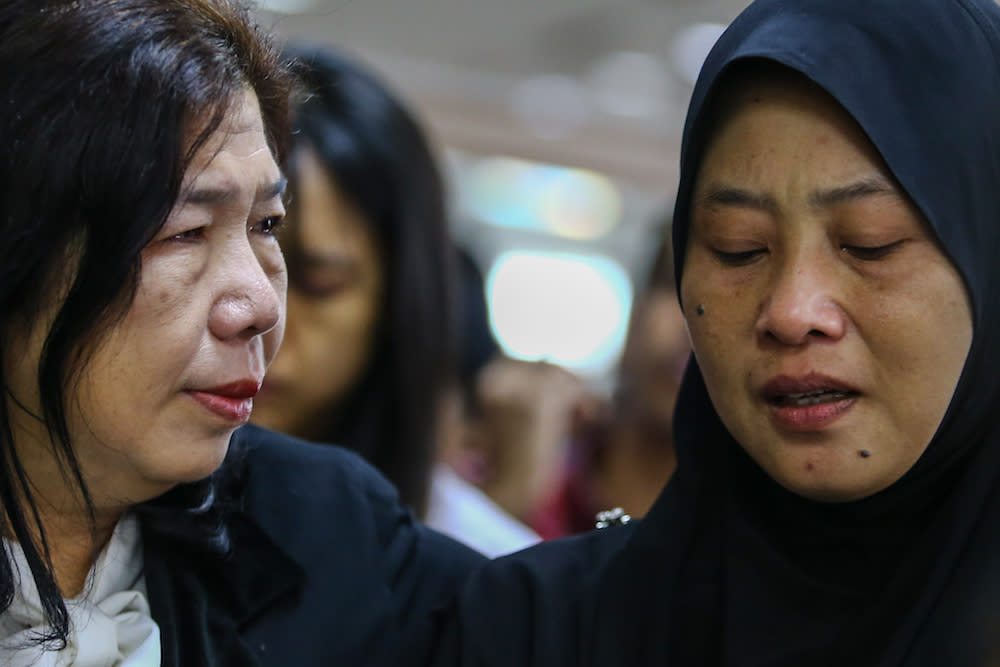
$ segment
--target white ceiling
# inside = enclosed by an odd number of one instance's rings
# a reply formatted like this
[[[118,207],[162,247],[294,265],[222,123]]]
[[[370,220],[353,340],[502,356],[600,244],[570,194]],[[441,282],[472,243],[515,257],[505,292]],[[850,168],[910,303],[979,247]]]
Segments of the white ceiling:
[[[747,0],[262,0],[263,7],[299,7],[297,13],[264,12],[265,21],[289,38],[334,44],[359,55],[398,89],[414,105],[440,144],[476,153],[499,153],[600,170],[641,187],[669,193],[675,182],[677,144],[691,85],[678,56],[678,41],[693,34],[684,30],[698,23],[727,23],[747,4]]]

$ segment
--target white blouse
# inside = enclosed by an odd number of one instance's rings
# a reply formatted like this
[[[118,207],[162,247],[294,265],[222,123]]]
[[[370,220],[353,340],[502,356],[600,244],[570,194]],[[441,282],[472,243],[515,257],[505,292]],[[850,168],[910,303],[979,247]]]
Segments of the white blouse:
[[[491,558],[513,552],[538,542],[542,539],[528,527],[509,514],[479,489],[462,479],[446,465],[438,464],[434,470],[425,522],[429,526],[470,546]]]
[[[102,551],[88,576],[83,592],[78,597],[65,601],[71,619],[67,646],[59,651],[46,649],[33,640],[46,626],[37,590],[21,546],[16,542],[4,538],[3,546],[12,559],[15,571],[15,594],[12,604],[0,617],[0,664],[11,667],[158,667],[161,659],[159,629],[151,615],[142,574],[143,563],[141,539],[138,520],[128,513],[119,521],[109,542]]]

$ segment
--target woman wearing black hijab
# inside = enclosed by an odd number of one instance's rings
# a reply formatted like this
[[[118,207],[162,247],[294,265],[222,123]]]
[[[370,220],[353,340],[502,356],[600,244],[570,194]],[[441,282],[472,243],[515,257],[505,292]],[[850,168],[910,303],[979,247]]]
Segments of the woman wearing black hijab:
[[[492,564],[473,577],[445,622],[437,659],[441,665],[852,665],[958,666],[987,664],[1000,645],[1000,497],[1000,297],[1000,70],[1000,7],[988,0],[758,0],[737,19],[712,50],[696,86],[686,123],[673,234],[679,290],[695,353],[679,397],[675,425],[678,470],[643,523],[611,528],[565,542],[548,543]]]

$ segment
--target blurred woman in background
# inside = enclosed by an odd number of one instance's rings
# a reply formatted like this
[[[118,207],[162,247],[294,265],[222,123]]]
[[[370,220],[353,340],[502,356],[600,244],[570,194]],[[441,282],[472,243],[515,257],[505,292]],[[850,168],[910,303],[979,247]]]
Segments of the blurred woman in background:
[[[436,428],[443,392],[454,372],[456,341],[452,312],[454,261],[445,212],[441,176],[423,133],[409,112],[384,85],[352,60],[328,49],[299,48],[285,52],[305,84],[306,96],[293,112],[294,139],[289,162],[291,224],[281,239],[289,271],[288,322],[283,348],[273,363],[254,407],[253,422],[310,440],[335,443],[359,452],[397,486],[403,501],[422,515],[426,508],[431,471],[436,455]]]
[[[619,508],[633,518],[644,516],[673,472],[676,462],[673,441],[674,408],[690,350],[682,312],[677,299],[669,238],[665,236],[654,259],[646,287],[638,295],[634,304],[613,395],[607,402],[584,397],[575,403],[570,418],[567,466],[559,474],[554,491],[542,500],[531,514],[530,524],[545,540],[594,529],[597,512]],[[661,234],[669,235],[669,227],[663,227]]]
[[[538,540],[535,535],[443,465],[435,465],[447,447],[444,441],[464,438],[464,414],[455,402],[463,373],[478,363],[483,337],[466,325],[485,313],[480,275],[468,256],[460,258],[449,236],[441,176],[425,135],[412,114],[389,88],[355,61],[328,48],[299,47],[286,51],[306,85],[306,97],[294,111],[295,132],[289,167],[292,223],[281,238],[289,270],[288,322],[283,348],[272,365],[255,406],[253,422],[314,441],[334,443],[356,450],[384,473],[398,488],[402,499],[432,526],[494,556]]]

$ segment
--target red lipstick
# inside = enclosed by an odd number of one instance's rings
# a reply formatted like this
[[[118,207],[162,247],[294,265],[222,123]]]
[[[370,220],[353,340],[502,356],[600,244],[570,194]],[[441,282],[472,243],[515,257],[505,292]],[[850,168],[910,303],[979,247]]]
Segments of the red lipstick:
[[[223,385],[199,390],[191,390],[187,392],[194,400],[214,414],[236,425],[246,423],[250,417],[253,405],[253,398],[260,389],[261,384],[259,380],[245,379]]]
[[[856,389],[847,383],[819,373],[809,373],[802,376],[779,375],[771,379],[762,387],[761,394],[770,409],[771,417],[778,427],[788,431],[803,432],[820,431],[830,426],[854,406],[860,394]]]

